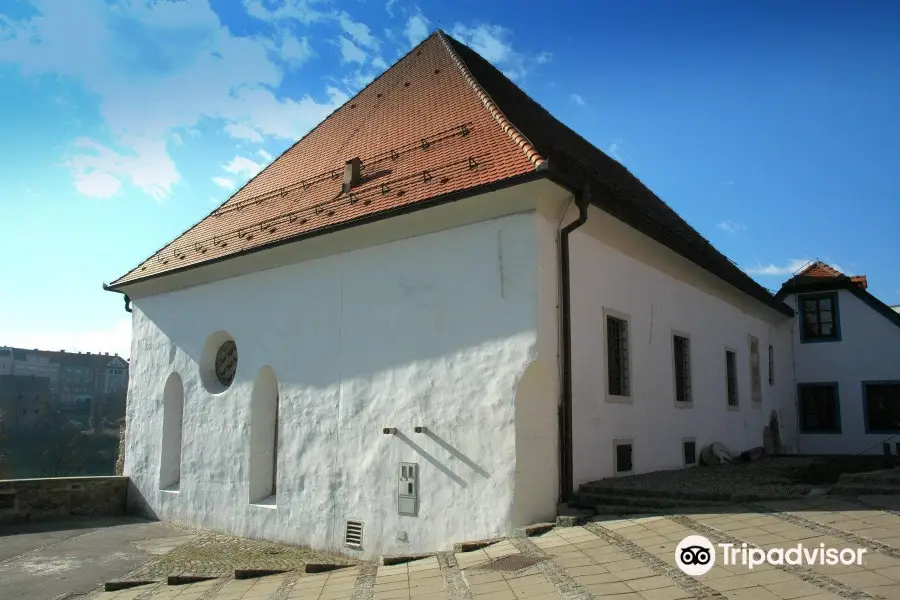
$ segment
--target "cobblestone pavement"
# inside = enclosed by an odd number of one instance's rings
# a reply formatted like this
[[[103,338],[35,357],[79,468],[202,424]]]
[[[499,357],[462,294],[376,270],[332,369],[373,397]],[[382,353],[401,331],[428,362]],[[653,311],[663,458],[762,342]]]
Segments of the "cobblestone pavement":
[[[322,574],[289,573],[246,580],[222,577],[206,582],[175,586],[158,583],[116,592],[95,592],[90,600],[416,600],[585,600],[596,597],[618,600],[671,600],[688,599],[784,600],[869,599],[900,600],[900,516],[897,499],[870,497],[851,499],[821,497],[814,500],[764,503],[724,508],[716,512],[597,518],[583,526],[554,529],[544,535],[528,538],[511,538],[473,552],[445,553],[404,564],[377,567],[369,562]],[[766,549],[794,547],[800,542],[806,547],[867,548],[862,565],[760,566],[724,565],[720,558],[710,572],[697,578],[683,574],[675,565],[675,547],[686,535],[703,535],[715,543],[730,543]]]
[[[315,551],[308,548],[232,536],[194,529],[171,524],[194,536],[191,542],[180,545],[160,558],[128,574],[127,580],[150,580],[163,579],[170,575],[186,574],[217,577],[232,574],[235,569],[260,569],[289,571],[303,568],[308,563],[321,563],[353,565],[360,561],[344,556]]]

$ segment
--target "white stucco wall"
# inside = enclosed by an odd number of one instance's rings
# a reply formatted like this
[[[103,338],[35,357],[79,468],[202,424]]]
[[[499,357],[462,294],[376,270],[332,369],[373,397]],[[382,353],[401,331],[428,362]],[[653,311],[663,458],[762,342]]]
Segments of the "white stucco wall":
[[[799,434],[799,452],[809,454],[855,454],[863,452],[878,454],[882,453],[881,442],[889,438],[891,434],[867,434],[864,416],[862,381],[900,380],[900,329],[847,290],[838,290],[838,304],[841,340],[837,342],[800,343],[799,317],[792,320],[790,326],[793,338],[797,383],[837,382],[841,422],[841,434],[819,433]],[[797,295],[790,295],[785,302],[797,309]],[[892,445],[900,439],[896,437],[890,440]]]
[[[683,467],[682,439],[695,438],[697,451],[714,440],[722,442],[735,453],[763,444],[763,428],[777,408],[783,444],[791,445],[790,403],[793,386],[790,364],[790,339],[787,331],[776,326],[786,318],[723,284],[704,271],[613,218],[592,208],[587,223],[571,235],[571,271],[577,274],[572,286],[573,418],[574,473],[575,485],[614,475],[614,440],[632,440],[634,473]],[[629,324],[631,403],[607,401],[606,341],[604,335],[604,309],[628,316]],[[690,339],[693,407],[676,407],[674,381],[673,332],[687,333]],[[763,402],[752,405],[748,334],[759,338]],[[727,405],[725,359],[726,346],[736,351],[740,408],[732,411]],[[775,386],[767,384],[767,345],[773,344],[775,355]]]
[[[342,550],[345,520],[364,522],[363,556],[447,548],[453,542],[509,533],[514,525],[554,510],[556,498],[556,356],[538,356],[538,224],[534,211],[491,220],[134,300],[134,333],[128,408],[128,443],[125,470],[137,489],[131,500],[162,518],[236,534]],[[280,418],[277,507],[249,504],[248,454],[251,437],[250,405],[254,383],[265,366],[277,377]],[[183,448],[179,492],[159,492],[163,388],[170,373],[178,373],[184,384]],[[222,393],[209,393],[200,377],[206,338],[217,331],[227,332],[236,342],[240,359],[234,384]],[[398,463],[419,463],[419,516],[400,516],[397,511]],[[546,418],[549,425],[516,432],[515,421],[521,412]],[[516,462],[516,451],[529,443],[536,463]],[[398,435],[383,435],[383,427],[397,427]],[[413,433],[417,425],[428,427],[428,433]],[[541,327],[555,329],[554,316]],[[551,445],[545,453],[537,444]],[[545,294],[540,301],[556,302]]]

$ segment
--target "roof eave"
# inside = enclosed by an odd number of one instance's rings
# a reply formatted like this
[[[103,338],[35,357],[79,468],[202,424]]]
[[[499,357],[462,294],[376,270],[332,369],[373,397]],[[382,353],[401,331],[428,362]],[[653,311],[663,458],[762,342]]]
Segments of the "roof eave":
[[[307,232],[223,256],[126,281],[115,281],[109,284],[103,284],[103,290],[124,294],[128,299],[128,290],[136,285],[179,273],[185,272],[238,257],[256,253],[277,247],[384,220],[394,217],[457,201],[470,197],[545,178],[551,173],[545,169],[537,169],[518,175],[490,183],[445,194],[411,204],[371,214],[323,228]]]
[[[721,277],[710,269],[683,254],[644,231],[640,232],[664,245],[684,258],[713,275],[730,286],[769,308],[778,312],[787,317],[793,317],[796,313],[792,308],[774,296],[767,294],[767,298],[751,294]],[[581,182],[575,181],[573,177],[561,171],[554,165],[553,161],[547,160],[541,166],[541,171],[546,173],[549,179],[577,194],[587,188],[587,181]],[[605,208],[598,195],[592,194],[590,200],[592,205],[610,214]],[[641,230],[629,223],[625,223],[630,227]]]
[[[787,281],[776,294],[776,298],[783,299],[790,294],[797,294],[846,290],[857,297],[896,326],[900,327],[900,314],[895,311],[888,305],[866,290],[862,288],[848,276],[830,278],[823,278],[819,281],[796,282],[792,279]]]

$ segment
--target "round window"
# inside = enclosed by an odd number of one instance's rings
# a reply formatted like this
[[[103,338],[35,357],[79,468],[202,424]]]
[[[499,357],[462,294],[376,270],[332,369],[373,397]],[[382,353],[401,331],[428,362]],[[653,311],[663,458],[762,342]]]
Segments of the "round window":
[[[215,364],[215,372],[217,380],[224,386],[228,387],[234,379],[237,367],[238,355],[235,342],[230,340],[223,343],[219,348],[216,355]]]

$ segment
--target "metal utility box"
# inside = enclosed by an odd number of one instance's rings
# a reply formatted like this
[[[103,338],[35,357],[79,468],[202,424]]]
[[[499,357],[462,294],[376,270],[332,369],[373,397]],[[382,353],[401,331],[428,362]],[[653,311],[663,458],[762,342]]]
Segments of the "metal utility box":
[[[418,465],[415,463],[405,463],[401,462],[399,466],[398,491],[398,511],[400,515],[417,516],[418,506],[418,496],[419,492],[418,483]]]

